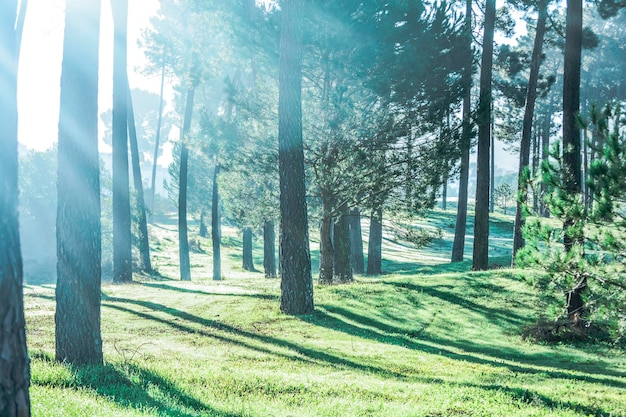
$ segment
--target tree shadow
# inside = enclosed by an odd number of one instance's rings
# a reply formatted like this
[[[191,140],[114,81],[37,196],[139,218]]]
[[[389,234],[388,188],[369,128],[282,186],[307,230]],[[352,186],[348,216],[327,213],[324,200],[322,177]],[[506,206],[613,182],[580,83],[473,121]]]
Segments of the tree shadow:
[[[256,298],[264,300],[273,301],[277,301],[281,298],[277,295],[272,294],[252,293],[232,293],[210,292],[181,287],[158,283],[142,282],[141,285],[148,287],[171,291],[193,294],[211,296],[241,297],[245,297]]]

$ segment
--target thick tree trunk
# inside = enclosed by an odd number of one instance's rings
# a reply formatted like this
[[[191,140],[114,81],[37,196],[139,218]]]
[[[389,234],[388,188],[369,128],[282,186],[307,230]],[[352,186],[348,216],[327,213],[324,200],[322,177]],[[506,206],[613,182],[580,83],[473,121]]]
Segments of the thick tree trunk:
[[[491,133],[490,129],[491,115],[492,90],[491,86],[492,78],[493,46],[495,23],[495,0],[487,0],[486,2],[482,57],[481,66],[479,104],[478,111],[478,127],[477,176],[474,230],[473,270],[488,270],[488,261],[489,251],[488,247],[489,235],[489,201],[490,179],[490,143]]]
[[[58,177],[57,181],[58,203],[56,228],[57,238],[57,275],[55,325],[56,361],[74,364],[102,364],[102,344],[100,324],[101,282],[101,222],[98,141],[98,66],[100,1],[68,0],[66,9],[61,84],[58,149]]]
[[[1,296],[0,309],[0,370],[0,416],[30,417],[30,401],[29,392],[30,374],[25,329],[23,297],[23,280],[18,219],[18,138],[17,79],[18,45],[14,28],[17,5],[17,1],[5,1],[0,4],[0,66],[0,144],[0,291]]]
[[[362,274],[365,272],[364,263],[364,253],[361,223],[361,217],[359,208],[355,208],[350,211],[349,220],[351,246],[351,264],[354,272],[358,274]]]
[[[139,157],[136,128],[132,98],[127,78],[128,106],[128,124],[133,174],[134,187],[137,194],[137,219],[139,231],[139,235],[140,269],[150,274],[152,271],[150,256],[149,239],[147,225],[146,210],[142,178]]]
[[[191,281],[187,218],[187,191],[188,169],[188,149],[186,143],[190,129],[193,112],[193,107],[195,91],[195,85],[192,85],[187,92],[185,111],[183,126],[181,133],[181,150],[179,180],[178,217],[180,277],[182,281]]]
[[[518,250],[524,246],[524,239],[522,233],[522,229],[525,223],[525,218],[523,212],[523,207],[527,204],[528,194],[528,183],[526,177],[529,169],[530,155],[530,147],[537,90],[541,60],[543,43],[547,18],[547,0],[541,0],[537,6],[538,10],[538,14],[536,31],[533,50],[531,60],[529,79],[525,107],[525,111],[522,128],[522,135],[520,145],[520,159],[518,175],[518,192],[515,216],[512,261],[514,262]]]
[[[339,215],[336,219],[334,226],[333,240],[334,246],[334,280],[339,283],[345,283],[354,281],[352,268],[350,260],[351,249],[350,244],[349,215],[349,210],[345,208],[340,211]]]
[[[165,59],[162,65],[161,78],[159,101],[159,110],[157,122],[154,154],[151,179],[151,194],[150,199],[151,211],[150,222],[152,222],[156,206],[156,193],[155,189],[156,185],[156,179],[157,163],[159,154],[160,140],[163,110],[164,100],[164,92],[165,70]]]
[[[322,216],[320,226],[320,241],[319,274],[318,283],[327,285],[332,284],[334,273],[334,261],[333,257],[335,252],[333,247],[332,232],[333,228],[332,205],[328,197],[322,196]]]
[[[381,206],[377,208],[373,209],[370,218],[369,237],[368,248],[367,271],[366,270],[367,275],[378,275],[382,273],[382,236],[383,228],[382,221],[383,211]]]
[[[471,95],[472,73],[472,25],[471,21],[472,11],[472,0],[466,0],[465,25],[465,34],[468,60],[463,74],[464,80],[465,92],[463,98],[462,116],[463,118],[460,144],[461,150],[461,154],[459,184],[459,193],[458,198],[454,240],[451,258],[452,262],[462,262],[464,257],[467,217],[468,194],[469,176],[469,163],[471,147],[472,126],[471,121]]]
[[[111,4],[114,20],[114,65],[113,88],[112,153],[113,167],[112,171],[113,187],[113,279],[115,283],[126,283],[132,281],[132,254],[130,194],[128,154],[128,143],[127,62],[127,27],[128,5],[127,0],[112,0]]]
[[[216,160],[215,165],[213,178],[212,199],[212,216],[211,220],[212,234],[213,266],[213,280],[217,281],[222,279],[221,264],[221,227],[219,203],[219,196],[218,177],[220,169],[220,165]]]
[[[257,272],[254,266],[252,248],[253,250],[253,233],[252,228],[246,226],[243,230],[243,247],[242,266],[245,271]]]
[[[303,0],[285,0],[282,5],[279,70],[279,167],[280,189],[280,213],[281,217],[280,240],[281,312],[288,314],[308,314],[314,310],[306,199],[304,160],[302,136],[302,105],[301,94],[302,70]]]
[[[275,239],[276,239],[275,232],[275,226],[274,222],[270,220],[266,220],[264,223],[263,233],[264,237],[264,261],[263,263],[265,275],[266,278],[277,278],[276,266],[276,262]]]

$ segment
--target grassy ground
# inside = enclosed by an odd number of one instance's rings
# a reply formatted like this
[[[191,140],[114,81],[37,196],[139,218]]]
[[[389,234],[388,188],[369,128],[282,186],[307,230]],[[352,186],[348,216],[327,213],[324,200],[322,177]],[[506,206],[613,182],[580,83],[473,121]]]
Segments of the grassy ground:
[[[443,238],[418,252],[388,236],[384,246],[388,275],[379,278],[359,277],[354,285],[315,287],[316,312],[310,316],[292,317],[279,314],[279,281],[241,270],[237,235],[228,236],[224,250],[224,282],[211,281],[210,241],[197,238],[191,259],[193,283],[178,281],[175,226],[167,225],[153,227],[155,264],[162,277],[136,276],[134,285],[103,285],[102,328],[106,366],[79,369],[54,363],[54,286],[36,285],[25,287],[29,342],[32,359],[32,397],[34,416],[399,416],[626,416],[626,359],[623,353],[602,346],[542,345],[521,340],[521,329],[535,320],[540,306],[521,271],[502,269],[481,273],[469,272],[469,262],[449,265],[450,232],[444,226],[452,220],[453,212],[434,211],[428,224],[445,229]],[[511,218],[498,215],[492,229],[494,259],[505,264]],[[260,247],[255,261],[260,264]]]

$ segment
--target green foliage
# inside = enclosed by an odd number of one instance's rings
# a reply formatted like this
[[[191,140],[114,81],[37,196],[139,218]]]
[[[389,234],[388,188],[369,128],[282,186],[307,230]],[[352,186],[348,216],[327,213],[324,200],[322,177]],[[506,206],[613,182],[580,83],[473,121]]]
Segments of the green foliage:
[[[584,204],[580,195],[571,194],[566,188],[568,172],[564,172],[558,144],[553,147],[549,160],[544,161],[542,167],[542,181],[548,185],[549,194],[545,196],[545,203],[553,219],[528,219],[525,231],[527,246],[520,254],[520,261],[543,268],[547,273],[547,279],[540,282],[542,290],[556,295],[556,300],[564,306],[565,294],[577,287],[584,288],[585,300],[585,325],[602,327],[611,332],[613,341],[622,338],[626,333],[626,238],[626,221],[624,209],[626,194],[626,133],[624,129],[624,114],[619,106],[608,106],[601,112],[593,111],[591,122],[602,139],[603,146],[596,148],[600,153],[592,165],[587,180],[592,192],[593,200],[589,207]],[[570,242],[571,248],[563,243]]]
[[[496,205],[502,210],[504,214],[507,214],[507,211],[511,204],[513,200],[515,194],[513,189],[510,184],[505,182],[500,185],[494,189],[494,196]]]

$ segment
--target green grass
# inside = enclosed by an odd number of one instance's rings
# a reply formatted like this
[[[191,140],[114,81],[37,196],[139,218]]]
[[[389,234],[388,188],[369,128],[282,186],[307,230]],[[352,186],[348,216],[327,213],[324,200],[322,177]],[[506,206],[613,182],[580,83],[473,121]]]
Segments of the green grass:
[[[31,359],[33,416],[398,416],[626,416],[626,359],[623,352],[599,345],[541,345],[521,340],[521,329],[536,320],[540,308],[534,291],[525,283],[531,272],[503,269],[486,272],[469,272],[469,262],[451,265],[438,260],[449,255],[449,236],[419,251],[389,239],[385,240],[385,269],[392,273],[379,278],[358,277],[356,284],[315,288],[316,311],[310,316],[290,317],[279,313],[279,280],[265,279],[262,274],[241,271],[237,236],[232,233],[224,250],[224,281],[211,281],[210,241],[199,239],[202,250],[192,254],[192,283],[178,281],[175,226],[161,225],[151,230],[155,240],[153,255],[161,277],[136,276],[134,285],[103,285],[102,326],[105,366],[78,368],[54,363],[54,288],[50,285],[26,287],[25,294]],[[504,234],[510,227],[510,217],[498,216],[491,229],[502,238],[493,242],[504,252],[509,242]],[[434,211],[429,224],[440,227],[453,219],[453,212]],[[261,251],[256,247],[257,265]]]

